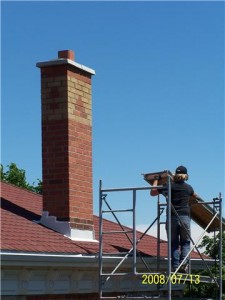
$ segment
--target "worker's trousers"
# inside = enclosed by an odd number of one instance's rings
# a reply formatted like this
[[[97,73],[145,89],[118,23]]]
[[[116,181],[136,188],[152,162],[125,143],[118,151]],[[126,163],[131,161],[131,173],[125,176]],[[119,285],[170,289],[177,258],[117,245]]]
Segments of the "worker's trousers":
[[[177,268],[187,255],[189,253],[190,249],[190,217],[186,215],[177,216],[175,215],[171,215],[171,247],[172,267],[175,271]],[[187,257],[183,265],[187,265],[189,262],[189,257]]]

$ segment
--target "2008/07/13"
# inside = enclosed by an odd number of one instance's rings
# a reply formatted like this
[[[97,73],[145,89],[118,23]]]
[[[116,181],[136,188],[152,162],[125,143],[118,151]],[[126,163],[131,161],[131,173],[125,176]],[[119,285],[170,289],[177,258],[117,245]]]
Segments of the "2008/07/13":
[[[192,284],[199,284],[200,282],[200,275],[186,274],[171,274],[171,275],[167,277],[166,275],[162,274],[143,274],[142,277],[142,284],[168,284],[169,280],[172,284],[185,284],[187,280],[188,281]]]

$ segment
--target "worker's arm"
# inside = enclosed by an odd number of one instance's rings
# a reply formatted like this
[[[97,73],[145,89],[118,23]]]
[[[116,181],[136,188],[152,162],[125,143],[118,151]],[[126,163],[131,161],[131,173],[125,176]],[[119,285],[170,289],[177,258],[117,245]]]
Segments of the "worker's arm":
[[[198,203],[203,201],[203,200],[199,195],[194,192],[192,195],[192,196],[195,200],[196,201],[192,202],[192,205],[194,205]]]
[[[158,189],[153,187],[159,186],[158,185],[158,179],[159,178],[155,179],[152,185],[153,188],[150,190],[150,194],[151,196],[155,196],[159,195]]]

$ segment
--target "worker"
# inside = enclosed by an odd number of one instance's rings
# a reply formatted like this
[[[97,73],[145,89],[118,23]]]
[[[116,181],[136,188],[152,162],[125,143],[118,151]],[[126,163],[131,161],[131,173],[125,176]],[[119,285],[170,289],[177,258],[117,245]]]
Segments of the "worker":
[[[172,271],[176,271],[181,263],[186,257],[190,250],[190,219],[190,211],[189,200],[191,196],[198,199],[199,197],[194,191],[191,185],[184,182],[188,180],[188,173],[186,167],[180,166],[176,168],[175,174],[173,177],[173,182],[171,182],[171,244],[172,266]],[[150,193],[153,197],[162,193],[166,198],[167,194],[167,187],[166,185],[161,188],[153,188],[159,185],[158,182],[160,179],[160,175],[155,177]],[[188,273],[189,258],[186,258],[186,260],[179,269],[178,271],[184,273]],[[166,227],[167,233],[168,237],[168,219],[167,217]]]

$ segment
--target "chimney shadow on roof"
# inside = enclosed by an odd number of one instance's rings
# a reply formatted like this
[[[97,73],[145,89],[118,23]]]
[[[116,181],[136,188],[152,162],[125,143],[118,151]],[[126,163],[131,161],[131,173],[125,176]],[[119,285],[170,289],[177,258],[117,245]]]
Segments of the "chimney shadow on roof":
[[[3,198],[1,198],[1,208],[14,214],[24,218],[31,221],[36,221],[40,220],[41,216],[40,215],[26,209],[11,202],[10,201]]]

